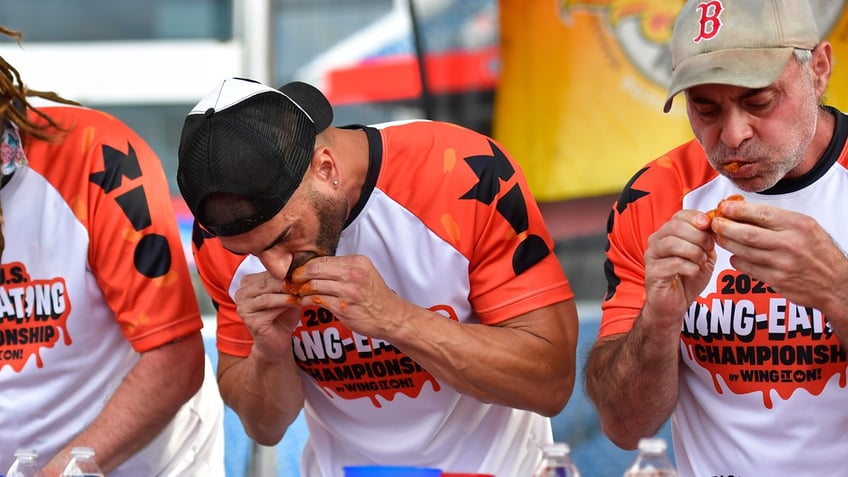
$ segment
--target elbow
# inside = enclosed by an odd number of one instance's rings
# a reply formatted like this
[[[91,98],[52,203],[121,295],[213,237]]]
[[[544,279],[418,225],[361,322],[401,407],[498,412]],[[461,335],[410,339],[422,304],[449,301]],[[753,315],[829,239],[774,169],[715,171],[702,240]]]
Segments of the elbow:
[[[568,399],[560,401],[552,401],[537,409],[533,411],[545,417],[551,418],[556,416],[560,414],[564,409]]]
[[[633,450],[637,448],[639,438],[645,436],[634,430],[627,417],[616,412],[618,407],[611,403],[598,399],[597,391],[593,388],[591,379],[586,384],[587,395],[590,401],[593,403],[599,418],[601,431],[610,441],[618,447],[625,450]]]
[[[644,437],[654,435],[658,429],[653,432],[647,432],[647,428],[643,422],[634,422],[633,417],[619,413],[617,409],[606,408],[608,409],[597,408],[601,430],[606,437],[614,444],[618,447],[624,450],[633,450],[637,449],[639,440]]]
[[[256,435],[256,437],[252,436],[251,437],[257,444],[268,447],[272,447],[276,445],[280,442],[282,438],[282,433],[278,436],[270,435]]]
[[[554,381],[558,384],[542,390],[537,394],[545,398],[542,402],[538,403],[536,408],[533,411],[545,417],[554,417],[562,412],[572,396],[575,382],[575,376],[572,371],[566,378]]]
[[[242,420],[245,432],[254,442],[260,445],[269,447],[277,445],[282,439],[285,433],[285,431],[279,427],[261,426],[250,426],[246,421]]]
[[[624,450],[633,450],[637,449],[639,439],[644,436],[629,431],[620,425],[616,425],[609,420],[601,418],[601,428],[603,433],[607,436],[610,441],[618,447]]]
[[[619,415],[616,411],[616,406],[600,397],[607,395],[596,389],[595,382],[591,379],[587,379],[585,384],[587,396],[594,406],[600,422],[600,428],[604,435],[614,444],[618,447],[625,450],[631,450],[636,449],[639,437],[633,438],[634,433],[628,429],[627,417]]]
[[[551,393],[551,397],[544,408],[537,411],[544,416],[549,417],[553,417],[559,414],[564,410],[572,395],[573,391],[574,380],[572,378],[569,384],[560,387]]]

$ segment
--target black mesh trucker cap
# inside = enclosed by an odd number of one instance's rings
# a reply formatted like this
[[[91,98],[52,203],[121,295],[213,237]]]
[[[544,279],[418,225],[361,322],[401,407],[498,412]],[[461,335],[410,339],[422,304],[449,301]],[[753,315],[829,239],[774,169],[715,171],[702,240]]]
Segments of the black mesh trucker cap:
[[[177,182],[186,204],[198,222],[213,235],[228,236],[244,233],[267,221],[280,211],[300,184],[311,161],[316,135],[331,125],[333,113],[329,102],[319,90],[303,82],[288,83],[277,90],[252,80],[240,78],[228,78],[198,103],[186,117],[179,144]],[[253,210],[247,215],[222,220],[203,205],[207,196],[217,193],[230,194],[250,201]]]

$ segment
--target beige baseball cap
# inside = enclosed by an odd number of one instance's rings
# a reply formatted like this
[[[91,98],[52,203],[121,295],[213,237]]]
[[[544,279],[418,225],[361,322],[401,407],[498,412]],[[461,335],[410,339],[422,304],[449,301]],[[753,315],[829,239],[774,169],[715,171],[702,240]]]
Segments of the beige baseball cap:
[[[692,86],[711,83],[732,85],[750,88],[761,88],[769,85],[779,77],[796,48],[812,50],[819,42],[819,31],[808,0],[688,0],[676,18],[671,40],[672,74],[668,95],[663,110],[669,112],[674,96]]]

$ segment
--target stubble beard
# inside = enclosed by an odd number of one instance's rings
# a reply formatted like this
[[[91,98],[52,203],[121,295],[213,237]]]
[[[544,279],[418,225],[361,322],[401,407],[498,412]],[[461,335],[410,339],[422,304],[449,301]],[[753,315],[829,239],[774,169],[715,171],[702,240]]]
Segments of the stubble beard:
[[[338,199],[327,195],[322,195],[316,191],[312,190],[309,195],[310,203],[318,220],[318,230],[315,241],[316,252],[302,252],[294,255],[286,277],[290,281],[292,272],[312,259],[322,256],[335,256],[342,231],[347,220],[348,208],[347,200],[343,197]]]

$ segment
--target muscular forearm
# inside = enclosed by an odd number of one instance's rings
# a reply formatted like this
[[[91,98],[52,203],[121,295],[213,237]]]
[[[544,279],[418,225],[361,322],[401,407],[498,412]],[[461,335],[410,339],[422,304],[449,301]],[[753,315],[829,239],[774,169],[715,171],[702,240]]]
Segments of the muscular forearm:
[[[458,391],[484,401],[533,411],[550,417],[560,412],[570,397],[575,379],[575,353],[577,337],[577,320],[573,302],[569,301],[513,319],[502,326],[463,324],[435,315],[422,316],[408,321],[406,326],[388,339],[441,381],[448,383]]]
[[[261,361],[253,354],[246,358],[241,358],[219,353],[219,387],[225,403],[233,409],[239,416],[247,434],[258,443],[264,445],[275,445],[280,441],[289,425],[296,419],[304,404],[304,395],[301,378],[293,358],[273,363]]]
[[[107,474],[143,448],[161,432],[174,416],[181,406],[197,392],[204,378],[204,354],[202,340],[199,331],[197,334],[142,354],[139,360],[125,378],[94,421],[62,449],[57,455],[52,457],[45,467],[45,477],[54,477],[58,475],[68,460],[71,448],[75,446],[88,446],[94,448],[98,464]]]
[[[638,321],[630,333],[599,339],[590,353],[585,371],[587,393],[598,409],[603,430],[616,445],[626,449],[635,449],[639,439],[655,434],[672,413],[678,398],[679,334],[653,334],[640,327]]]

